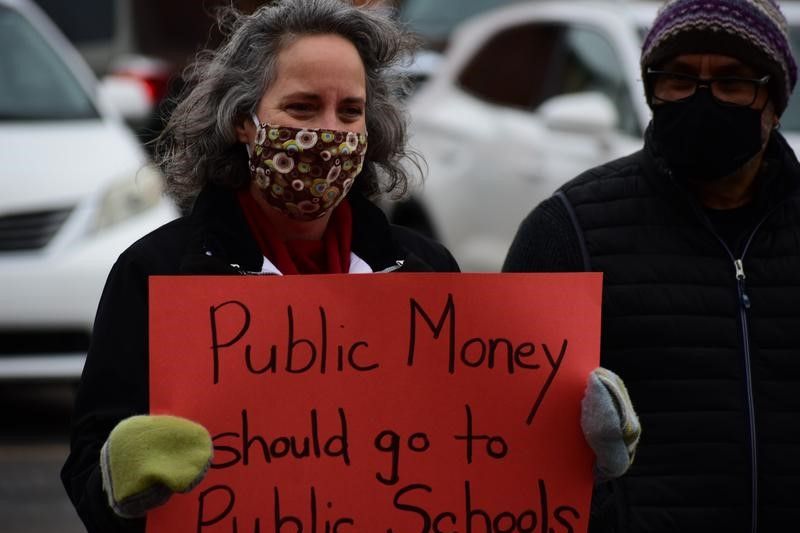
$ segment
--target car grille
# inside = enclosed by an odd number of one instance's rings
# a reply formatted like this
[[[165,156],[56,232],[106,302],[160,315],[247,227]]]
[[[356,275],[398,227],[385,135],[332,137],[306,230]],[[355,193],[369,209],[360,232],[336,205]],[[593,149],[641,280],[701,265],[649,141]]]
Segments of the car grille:
[[[0,252],[36,250],[45,247],[57,232],[68,217],[72,210],[70,207],[63,209],[42,211],[0,216]]]
[[[14,356],[26,355],[72,353],[87,353],[90,335],[88,331],[68,330],[49,330],[47,331],[0,331],[0,357],[13,355]]]

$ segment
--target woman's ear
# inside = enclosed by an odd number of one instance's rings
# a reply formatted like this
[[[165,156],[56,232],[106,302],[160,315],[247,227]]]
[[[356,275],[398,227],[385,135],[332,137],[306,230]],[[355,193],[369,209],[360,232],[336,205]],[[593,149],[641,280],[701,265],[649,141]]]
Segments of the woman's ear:
[[[245,144],[250,144],[254,138],[255,132],[255,128],[251,120],[248,120],[245,115],[239,115],[236,120],[234,125],[237,138],[238,141]]]

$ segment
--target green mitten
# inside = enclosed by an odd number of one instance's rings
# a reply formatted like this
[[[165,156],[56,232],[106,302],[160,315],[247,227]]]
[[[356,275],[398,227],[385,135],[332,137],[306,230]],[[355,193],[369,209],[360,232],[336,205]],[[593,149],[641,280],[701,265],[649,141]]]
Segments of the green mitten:
[[[641,433],[641,426],[623,381],[614,373],[601,367],[596,369],[590,374],[582,404],[581,425],[586,439],[596,456],[596,473],[600,481],[622,476],[632,464]]]
[[[142,516],[149,510],[165,503],[174,492],[188,492],[202,481],[209,467],[213,453],[211,437],[205,427],[184,418],[164,415],[143,415],[126,418],[113,429],[101,450],[100,462],[103,484],[110,505],[117,515],[126,518]]]

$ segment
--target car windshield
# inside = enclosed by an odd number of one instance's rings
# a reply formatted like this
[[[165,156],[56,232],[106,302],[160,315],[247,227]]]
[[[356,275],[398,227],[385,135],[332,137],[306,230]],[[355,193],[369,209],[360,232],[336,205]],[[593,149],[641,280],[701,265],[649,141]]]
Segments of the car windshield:
[[[98,114],[86,92],[61,59],[30,23],[17,12],[0,6],[0,81],[0,120],[61,120],[97,118]]]

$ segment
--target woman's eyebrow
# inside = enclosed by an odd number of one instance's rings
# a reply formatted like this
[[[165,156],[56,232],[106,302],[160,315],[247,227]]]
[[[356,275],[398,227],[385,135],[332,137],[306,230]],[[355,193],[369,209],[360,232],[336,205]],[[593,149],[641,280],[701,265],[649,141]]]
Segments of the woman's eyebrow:
[[[321,98],[316,93],[304,91],[297,91],[284,95],[281,99],[281,101],[293,100],[297,99],[308,100],[318,100]]]
[[[341,100],[342,105],[343,104],[350,105],[365,105],[366,100],[364,98],[360,97],[347,97]]]

